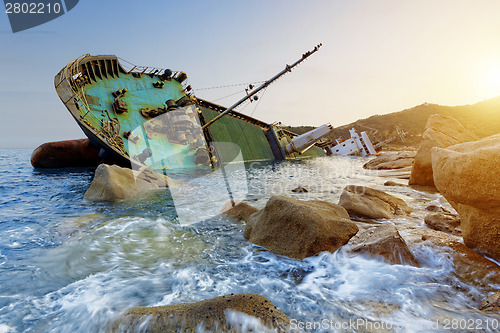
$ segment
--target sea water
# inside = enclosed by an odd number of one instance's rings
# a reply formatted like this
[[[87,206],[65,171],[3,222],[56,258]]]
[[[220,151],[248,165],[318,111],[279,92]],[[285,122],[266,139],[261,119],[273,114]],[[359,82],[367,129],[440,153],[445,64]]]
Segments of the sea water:
[[[274,254],[245,240],[243,224],[221,215],[207,217],[194,209],[190,214],[203,216],[201,223],[180,225],[172,198],[167,190],[154,192],[141,198],[113,203],[94,203],[82,199],[93,178],[94,169],[34,170],[29,163],[30,149],[0,149],[0,332],[103,332],[128,309],[139,306],[154,306],[198,301],[231,293],[256,293],[266,297],[290,318],[295,331],[328,332],[478,332],[498,332],[499,317],[477,310],[479,302],[492,291],[458,281],[452,274],[454,268],[449,252],[423,244],[410,247],[422,267],[390,265],[373,258],[345,253],[342,249],[334,253],[324,253],[302,260],[292,259]],[[260,209],[271,195],[284,195],[306,200],[317,199],[337,203],[343,188],[348,184],[365,185],[381,189],[385,179],[361,167],[367,159],[346,157],[325,157],[301,161],[274,163],[246,163],[246,177],[240,178],[249,188],[244,201]],[[411,216],[382,223],[395,223],[404,237],[413,228],[424,228],[425,207],[430,204],[447,205],[441,196],[404,187],[390,187],[390,193],[405,199],[414,210]],[[306,187],[309,193],[291,193],[296,186]],[[192,199],[208,201],[203,204],[210,205],[210,195]]]

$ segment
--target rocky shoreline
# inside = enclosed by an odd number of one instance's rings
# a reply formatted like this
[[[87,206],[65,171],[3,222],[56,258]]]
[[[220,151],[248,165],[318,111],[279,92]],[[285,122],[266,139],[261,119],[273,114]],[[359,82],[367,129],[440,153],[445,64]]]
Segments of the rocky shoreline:
[[[454,275],[464,283],[481,286],[489,292],[477,307],[481,311],[500,313],[500,292],[494,288],[500,284],[500,266],[493,260],[500,261],[500,180],[496,177],[500,153],[500,135],[479,140],[469,133],[453,118],[438,115],[430,117],[419,150],[415,152],[386,153],[371,160],[363,166],[368,170],[384,170],[379,176],[410,180],[408,185],[392,181],[385,182],[387,192],[365,186],[349,185],[344,188],[338,203],[316,200],[301,200],[285,196],[272,196],[261,210],[244,203],[226,207],[225,214],[245,223],[244,235],[247,240],[279,255],[299,259],[305,259],[325,251],[334,252],[340,249],[354,255],[362,255],[394,265],[422,266],[412,253],[412,247],[423,243],[450,254],[454,267]],[[118,200],[167,186],[171,180],[145,169],[139,173],[113,166],[99,166],[93,185],[84,196],[88,200]],[[195,303],[186,305],[173,305],[160,309],[152,308],[130,309],[117,325],[129,329],[138,325],[147,317],[151,331],[156,332],[169,325],[179,325],[178,317],[188,327],[194,327],[202,321],[206,327],[218,327],[217,331],[230,331],[222,310],[212,311],[210,305],[203,305],[203,319],[196,310],[179,310],[185,308],[196,309],[201,305]],[[410,229],[400,222],[400,216],[411,216],[413,210],[402,197],[391,194],[391,187],[406,187],[442,194],[455,211],[429,203],[424,221],[425,229]],[[255,310],[246,312],[247,305],[241,305],[241,299],[249,300],[248,294],[230,296],[239,301],[223,307],[258,317],[265,326],[285,331],[290,319],[270,305],[276,315],[255,315]],[[292,193],[308,193],[308,189],[300,187]],[[219,304],[220,297],[203,302]],[[281,319],[278,327],[274,324],[277,317]]]

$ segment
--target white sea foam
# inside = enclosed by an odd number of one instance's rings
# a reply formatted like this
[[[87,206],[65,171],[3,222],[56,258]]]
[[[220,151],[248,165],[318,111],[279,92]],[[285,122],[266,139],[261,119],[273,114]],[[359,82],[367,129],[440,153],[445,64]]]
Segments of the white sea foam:
[[[390,265],[366,256],[348,254],[341,250],[334,253],[322,253],[315,257],[299,260],[279,256],[246,241],[243,236],[244,226],[221,215],[189,227],[178,225],[175,216],[165,213],[168,202],[158,201],[141,203],[99,204],[81,203],[82,189],[78,200],[65,193],[55,193],[42,204],[49,206],[43,211],[44,224],[32,223],[26,228],[22,223],[8,225],[0,241],[2,264],[2,294],[17,296],[2,299],[0,306],[0,332],[9,332],[22,326],[32,331],[69,333],[103,331],[126,310],[135,306],[150,306],[194,302],[231,293],[251,292],[263,295],[292,319],[303,321],[331,320],[337,322],[362,319],[371,322],[399,325],[431,319],[440,320],[448,318],[485,320],[491,318],[475,309],[484,292],[481,288],[465,284],[454,277],[452,260],[444,249],[437,249],[424,243],[411,248],[422,267]],[[377,178],[362,168],[363,159],[339,157],[267,165],[249,170],[249,195],[247,202],[259,208],[263,207],[271,195],[280,194],[302,199],[318,199],[337,203],[344,185],[355,184],[380,188],[387,179]],[[379,222],[397,224],[404,238],[416,228],[424,228],[425,207],[431,203],[445,206],[444,199],[438,194],[431,194],[402,187],[391,189],[392,193],[404,198],[414,209],[412,216]],[[58,223],[64,223],[69,216],[62,212],[79,204],[83,205],[83,215],[99,213],[99,219],[77,231],[78,237],[60,237]],[[249,330],[256,325],[254,319],[235,314],[228,317],[243,328]],[[55,190],[68,175],[37,175],[41,182],[55,182],[48,187]],[[80,174],[76,174],[69,190],[82,187]],[[311,192],[297,194],[290,191],[297,186],[307,187]],[[40,204],[28,199],[29,208],[36,211]],[[23,252],[9,246],[16,243],[28,249]],[[16,209],[12,214],[23,219],[25,214]],[[426,332],[417,326],[405,331]],[[211,205],[207,200],[199,205]],[[437,331],[447,332],[441,326]],[[193,210],[189,214],[201,214]]]

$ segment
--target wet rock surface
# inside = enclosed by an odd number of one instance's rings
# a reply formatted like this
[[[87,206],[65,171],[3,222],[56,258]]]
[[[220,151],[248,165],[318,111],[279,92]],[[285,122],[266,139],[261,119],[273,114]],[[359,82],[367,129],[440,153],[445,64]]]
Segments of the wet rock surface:
[[[500,134],[477,141],[465,143],[442,149],[434,148],[432,152],[432,161],[434,170],[434,180],[437,188],[456,210],[460,216],[462,233],[465,244],[471,248],[489,255],[497,260],[500,260],[500,177]]]
[[[339,204],[347,210],[351,216],[357,216],[375,219],[383,218],[388,219],[392,218],[396,215],[409,215],[412,210],[403,200],[382,191],[362,186],[348,185],[350,186],[345,187],[340,197]]]
[[[246,332],[241,326],[248,325],[249,317],[254,319],[254,332],[261,332],[272,329],[278,332],[287,332],[290,322],[289,318],[264,297],[257,294],[244,293],[227,295],[193,303],[186,303],[164,306],[135,308],[128,310],[122,318],[114,324],[112,332],[133,332],[137,331],[146,332],[200,332],[200,328],[204,332]]]
[[[461,235],[460,219],[457,215],[447,212],[434,212],[427,215],[424,220],[425,223],[429,228],[440,231],[455,235]]]
[[[357,233],[358,229],[355,223],[350,220],[349,215],[343,207],[324,201],[304,201],[282,196],[273,196],[268,201],[265,207],[258,212],[251,215],[246,226],[244,235],[250,242],[264,247],[277,254],[300,259],[313,256],[323,251],[333,252],[343,245],[347,243],[350,238]]]
[[[428,230],[415,230],[410,236],[405,238],[411,246],[422,242],[436,248],[449,254],[454,266],[454,271],[451,273],[464,283],[479,286],[488,290],[494,291],[492,286],[500,284],[500,266],[484,257],[458,241],[443,233],[438,231]]]
[[[223,213],[234,218],[238,220],[247,222],[250,216],[254,213],[259,211],[258,209],[252,206],[242,202],[238,203],[233,207],[230,203],[228,206],[227,203],[223,209]]]
[[[403,187],[407,186],[407,185],[392,181],[388,181],[384,183],[384,186],[398,186]]]
[[[481,302],[479,309],[483,311],[494,312],[500,313],[500,292],[498,292],[490,296]]]
[[[417,260],[412,253],[394,225],[386,224],[377,225],[365,224],[361,226],[357,223],[360,230],[348,243],[346,246],[346,250],[353,252],[375,257],[380,257],[386,262],[392,264],[406,264],[419,267],[419,265]]]
[[[440,206],[434,205],[430,205],[426,207],[425,210],[431,212],[438,212],[451,213],[450,211]]]
[[[474,141],[479,138],[466,129],[455,119],[449,116],[436,114],[429,117],[424,131],[422,135],[421,143],[413,164],[409,181],[410,185],[434,186],[433,171],[431,156],[431,148],[436,147],[445,148],[457,144],[470,141]]]
[[[297,193],[307,193],[309,192],[306,188],[302,187],[299,187],[292,189],[292,192]]]
[[[373,170],[387,170],[407,168],[412,166],[415,157],[417,152],[415,151],[404,151],[402,152],[398,152],[384,153],[380,156],[374,158],[368,162],[363,165],[363,168]]]
[[[143,168],[139,171],[123,168],[116,165],[111,165],[101,164],[96,170],[92,184],[84,195],[84,199],[96,201],[111,201],[132,198],[140,194],[153,190],[163,189],[167,187],[169,179],[164,175],[154,173],[151,168]]]

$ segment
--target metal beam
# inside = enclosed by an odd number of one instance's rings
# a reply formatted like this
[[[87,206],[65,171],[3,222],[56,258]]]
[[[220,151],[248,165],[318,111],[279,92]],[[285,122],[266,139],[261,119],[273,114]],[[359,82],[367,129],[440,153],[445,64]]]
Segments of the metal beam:
[[[250,99],[259,92],[263,89],[269,86],[272,82],[276,80],[288,72],[291,72],[291,70],[306,59],[311,55],[318,51],[322,45],[321,43],[314,48],[314,49],[303,54],[302,57],[291,65],[286,65],[285,69],[280,72],[270,79],[265,82],[260,86],[251,92],[246,96],[238,101],[216,117],[211,120],[204,125],[202,129],[206,128],[238,106],[248,99]]]

